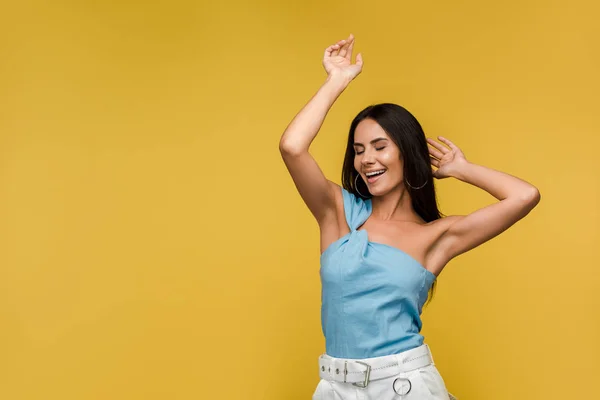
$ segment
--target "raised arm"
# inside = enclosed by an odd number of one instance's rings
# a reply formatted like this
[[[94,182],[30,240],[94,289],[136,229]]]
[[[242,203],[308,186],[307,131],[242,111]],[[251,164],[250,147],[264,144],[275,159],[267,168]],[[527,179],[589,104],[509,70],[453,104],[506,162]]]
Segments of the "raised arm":
[[[357,54],[355,65],[351,63],[354,39],[351,34],[347,40],[342,40],[326,49],[323,60],[323,65],[328,75],[327,79],[317,92],[289,124],[282,136],[279,144],[279,148],[284,162],[303,200],[320,225],[330,215],[335,215],[335,194],[336,184],[326,179],[320,168],[309,152],[309,148],[321,127],[328,112],[335,101],[348,85],[362,71],[362,56]]]
[[[431,162],[438,169],[434,172],[434,176],[439,179],[453,177],[483,189],[500,201],[463,216],[449,216],[440,221],[444,226],[444,233],[437,242],[432,250],[430,262],[438,269],[443,267],[449,260],[495,237],[510,227],[528,214],[540,201],[540,193],[536,187],[512,175],[483,166],[468,162],[459,148],[446,138],[438,137],[445,146],[431,139],[426,139],[433,148],[430,148]]]

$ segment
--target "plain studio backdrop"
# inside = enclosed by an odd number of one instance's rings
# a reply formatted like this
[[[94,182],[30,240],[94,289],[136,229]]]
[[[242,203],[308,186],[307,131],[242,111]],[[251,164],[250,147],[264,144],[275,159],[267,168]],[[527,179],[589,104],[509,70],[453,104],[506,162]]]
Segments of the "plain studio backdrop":
[[[393,102],[405,106],[420,120],[428,137],[445,136],[454,141],[470,161],[514,174],[538,186],[543,198],[531,215],[491,242],[451,261],[439,277],[437,294],[423,313],[424,335],[449,389],[461,399],[589,399],[597,395],[600,349],[599,131],[600,53],[599,7],[595,1],[459,1],[301,2],[93,1],[27,1],[2,3],[0,17],[0,398],[10,400],[309,399],[318,381],[317,358],[325,349],[320,324],[319,229],[297,192],[278,153],[279,138],[290,121],[325,80],[321,59],[326,46],[353,33],[365,63],[363,72],[334,105],[311,150],[328,178],[339,183],[345,142],[352,117],[370,103]],[[453,179],[436,182],[441,210],[447,215],[468,213],[495,201],[488,193]]]

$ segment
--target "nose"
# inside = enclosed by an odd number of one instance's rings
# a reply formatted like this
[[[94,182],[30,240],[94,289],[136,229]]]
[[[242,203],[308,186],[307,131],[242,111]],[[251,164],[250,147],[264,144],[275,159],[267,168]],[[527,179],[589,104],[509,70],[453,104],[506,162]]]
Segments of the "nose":
[[[364,165],[369,165],[374,163],[374,161],[375,161],[373,152],[366,150],[365,151],[361,160],[361,164]]]

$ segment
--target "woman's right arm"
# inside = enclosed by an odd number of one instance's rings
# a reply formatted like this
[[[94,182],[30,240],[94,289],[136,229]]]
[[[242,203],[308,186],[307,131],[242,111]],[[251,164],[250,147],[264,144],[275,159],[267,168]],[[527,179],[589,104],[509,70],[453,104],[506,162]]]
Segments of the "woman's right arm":
[[[351,34],[350,39],[341,41],[331,46],[326,49],[323,64],[328,74],[327,80],[287,127],[280,140],[279,148],[286,166],[303,200],[320,225],[331,216],[335,216],[335,191],[338,185],[326,179],[320,168],[309,152],[309,148],[321,127],[328,112],[335,101],[352,80],[359,74],[362,68],[362,59],[359,53],[356,59],[356,64],[351,64],[351,57],[354,40]]]

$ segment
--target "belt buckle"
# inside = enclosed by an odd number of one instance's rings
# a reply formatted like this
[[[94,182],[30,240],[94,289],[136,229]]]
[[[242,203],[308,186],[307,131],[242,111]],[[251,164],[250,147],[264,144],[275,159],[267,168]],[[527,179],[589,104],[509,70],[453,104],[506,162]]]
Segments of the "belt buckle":
[[[365,375],[365,379],[363,383],[358,382],[356,383],[352,383],[352,385],[362,388],[366,388],[369,383],[370,374],[371,370],[371,366],[369,364],[359,361],[354,360],[353,362],[363,365],[367,367],[366,371],[364,371]],[[347,365],[348,361],[346,359],[344,369],[344,383],[346,383],[346,377],[348,372],[347,369]]]

